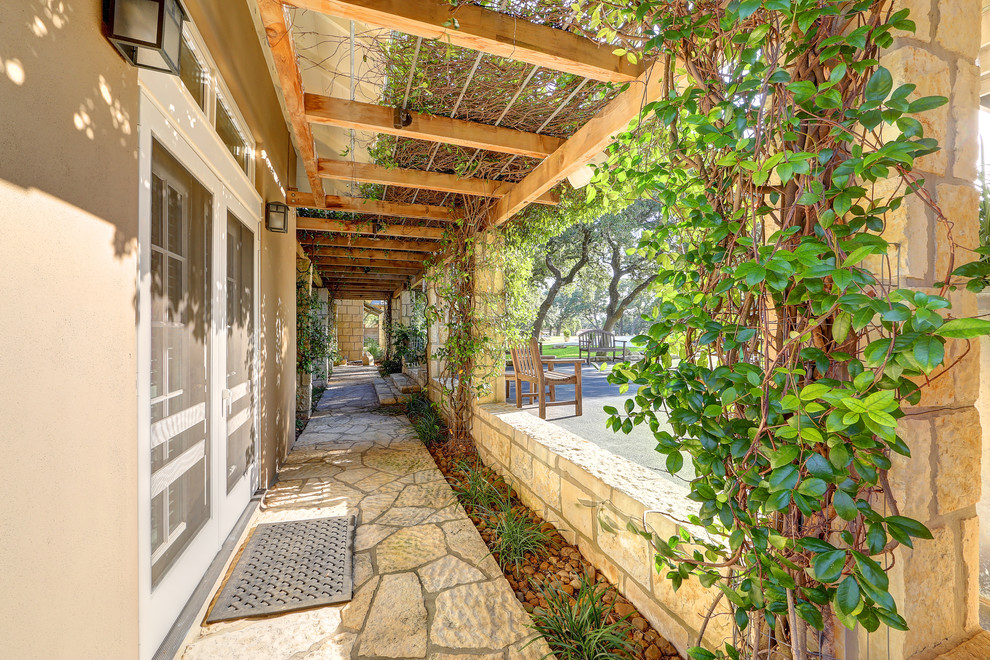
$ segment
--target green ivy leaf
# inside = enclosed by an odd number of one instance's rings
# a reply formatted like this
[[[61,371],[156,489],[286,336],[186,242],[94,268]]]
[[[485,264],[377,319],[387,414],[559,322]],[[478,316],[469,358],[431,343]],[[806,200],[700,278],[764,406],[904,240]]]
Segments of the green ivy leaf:
[[[833,494],[832,504],[839,516],[848,521],[852,521],[858,517],[859,511],[853,499],[848,494],[841,490],[836,490]]]
[[[814,574],[816,580],[825,583],[835,582],[840,577],[846,561],[846,550],[835,550],[817,554],[812,563],[812,567]]]
[[[936,335],[948,338],[957,338],[968,339],[986,335],[990,335],[990,320],[971,318],[949,320],[942,324],[935,332]]]
[[[835,603],[838,610],[844,615],[855,615],[861,602],[861,596],[858,584],[853,576],[847,576],[839,585],[836,591]]]
[[[893,86],[893,82],[891,74],[886,68],[878,67],[867,84],[864,91],[864,96],[867,101],[876,104],[882,103],[890,93]]]

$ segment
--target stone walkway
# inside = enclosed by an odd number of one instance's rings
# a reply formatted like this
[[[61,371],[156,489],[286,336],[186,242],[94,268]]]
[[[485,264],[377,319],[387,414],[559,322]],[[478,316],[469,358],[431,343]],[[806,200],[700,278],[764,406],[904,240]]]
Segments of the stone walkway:
[[[532,635],[528,618],[478,533],[404,415],[395,416],[379,408],[374,388],[375,369],[366,367],[338,367],[311,421],[294,445],[276,484],[267,493],[253,524],[354,514],[357,518],[354,564],[355,596],[350,603],[259,619],[249,619],[205,625],[179,656],[185,660],[289,660],[400,658],[426,658],[430,660],[538,660],[549,652],[543,640],[525,646]]]

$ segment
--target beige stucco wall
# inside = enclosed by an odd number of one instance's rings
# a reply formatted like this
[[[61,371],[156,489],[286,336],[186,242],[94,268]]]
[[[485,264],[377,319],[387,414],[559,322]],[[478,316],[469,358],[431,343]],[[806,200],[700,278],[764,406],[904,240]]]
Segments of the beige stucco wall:
[[[187,0],[184,5],[213,57],[236,106],[243,116],[256,143],[259,156],[255,164],[255,185],[265,202],[284,201],[282,189],[295,179],[295,159],[290,137],[251,13],[252,0],[217,2],[210,0]],[[277,465],[287,454],[294,436],[295,384],[295,263],[296,247],[294,213],[288,231],[283,235],[261,230],[259,345],[261,353],[260,374],[260,449],[259,482],[264,487],[274,479]],[[263,151],[268,162],[259,157]]]
[[[138,209],[138,71],[125,63],[101,34],[99,0],[24,0],[5,4],[0,27],[0,337],[0,449],[4,458],[0,503],[0,656],[23,658],[134,658],[138,651],[138,468],[145,464],[137,449],[136,300]],[[272,168],[283,184],[294,176],[287,131],[246,4],[190,0],[184,3],[198,26],[254,136],[273,164],[257,163],[256,187],[268,201],[282,199]],[[267,484],[275,474],[276,461],[286,453],[293,434],[295,293],[295,237],[292,227],[287,235],[262,231],[260,267],[261,484]]]
[[[125,64],[100,34],[100,1],[67,0],[57,3],[23,0],[4,4],[0,30],[0,335],[0,454],[3,458],[0,506],[0,656],[23,659],[135,657],[138,643],[138,560],[136,324],[137,222],[137,72]]]

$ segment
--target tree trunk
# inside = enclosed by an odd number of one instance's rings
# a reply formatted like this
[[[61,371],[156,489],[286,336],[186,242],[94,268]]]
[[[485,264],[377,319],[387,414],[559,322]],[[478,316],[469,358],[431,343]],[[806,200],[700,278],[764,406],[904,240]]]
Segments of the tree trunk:
[[[626,310],[639,294],[643,292],[657,277],[656,273],[639,284],[624,298],[618,301],[617,305],[613,308],[610,300],[608,315],[603,326],[603,330],[612,331],[616,324],[622,317]],[[611,296],[611,287],[610,285],[610,298]],[[618,293],[616,285],[616,295]]]
[[[591,232],[582,226],[583,237],[580,256],[565,276],[557,266],[552,263],[549,248],[545,258],[545,262],[548,269],[553,275],[555,279],[539,309],[533,325],[532,337],[538,339],[544,322],[549,311],[561,288],[573,282],[579,271],[584,267],[588,260],[591,241]]]

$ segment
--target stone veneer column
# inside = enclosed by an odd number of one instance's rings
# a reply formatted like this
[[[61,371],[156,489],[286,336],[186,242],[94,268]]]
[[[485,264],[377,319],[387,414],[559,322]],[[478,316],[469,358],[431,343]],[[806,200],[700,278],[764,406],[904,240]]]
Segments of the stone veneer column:
[[[475,278],[475,303],[479,318],[491,318],[504,313],[504,274],[500,268],[488,263],[487,252],[490,248],[493,240],[489,235],[478,241],[478,256],[477,261],[482,262],[476,267]],[[478,404],[501,402],[505,402],[505,359],[502,354],[485,356],[481,359],[496,363],[493,376],[489,380],[490,392],[477,400]],[[499,332],[498,328],[493,324],[482,324],[474,330],[478,336],[486,335],[491,336]],[[494,337],[499,342],[502,337]]]
[[[898,429],[912,452],[910,460],[895,456],[891,479],[901,514],[921,520],[932,530],[934,541],[918,540],[915,549],[899,548],[888,571],[894,597],[911,630],[906,633],[881,629],[871,635],[859,634],[859,658],[928,658],[961,642],[978,630],[978,521],[975,508],[980,492],[981,427],[975,404],[979,389],[979,344],[973,341],[968,354],[949,372],[925,388],[921,405],[911,408]],[[979,70],[975,63],[980,49],[981,0],[897,0],[899,6],[908,7],[917,26],[915,35],[900,33],[881,61],[892,73],[895,86],[906,83],[917,84],[917,94],[947,96],[950,104],[921,116],[926,136],[937,138],[943,150],[920,160],[916,169],[925,181],[925,188],[953,225],[957,265],[973,259],[973,253],[963,248],[976,245],[978,226],[978,196],[974,187],[978,149]],[[892,265],[900,286],[929,291],[946,276],[950,241],[931,209],[913,196],[898,211],[890,215],[885,236],[901,248]],[[976,313],[975,295],[964,292],[952,293],[952,317],[970,316]],[[956,340],[946,346],[946,363],[952,363],[967,351],[967,342]]]
[[[337,300],[336,305],[336,329],[338,344],[338,350],[344,359],[351,361],[361,361],[363,353],[364,326],[363,305],[363,300]]]

